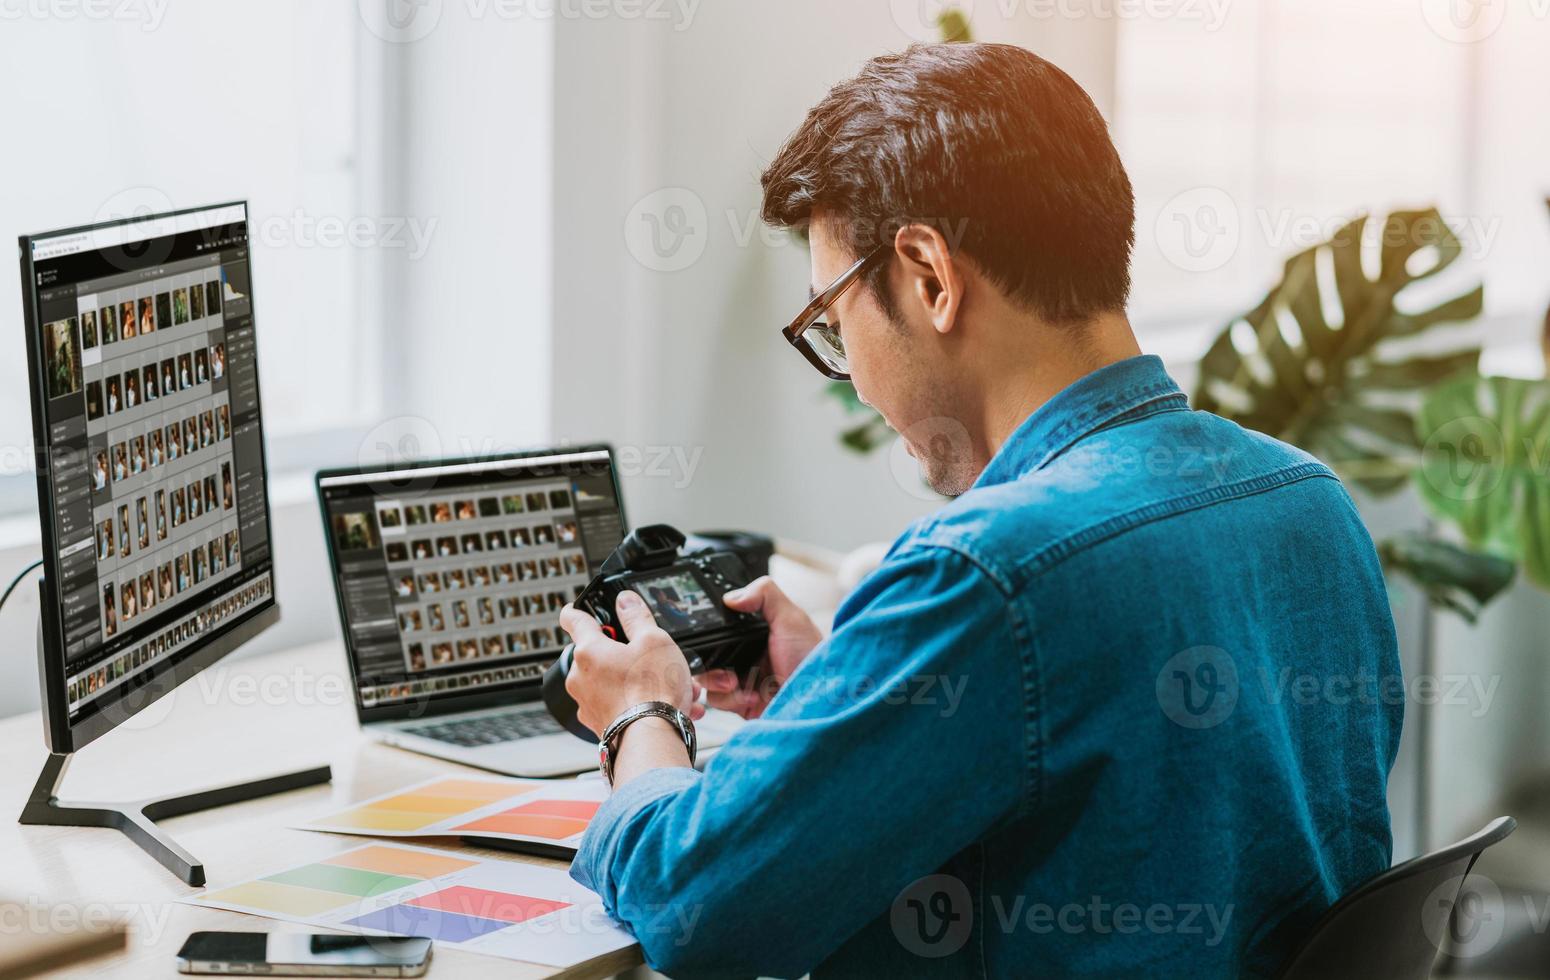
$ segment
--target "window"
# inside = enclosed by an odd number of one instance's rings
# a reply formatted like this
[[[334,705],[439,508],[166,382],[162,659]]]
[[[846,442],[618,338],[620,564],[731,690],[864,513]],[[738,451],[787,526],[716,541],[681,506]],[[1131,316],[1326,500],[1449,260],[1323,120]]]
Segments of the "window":
[[[1484,278],[1489,346],[1516,351],[1532,346],[1550,291],[1550,222],[1546,209],[1550,137],[1537,102],[1550,85],[1550,19],[1532,5],[1476,4],[1472,22],[1450,19],[1471,6],[1389,0],[1266,0],[1233,6],[1216,31],[1190,19],[1129,19],[1118,28],[1115,132],[1138,193],[1138,229],[1133,316],[1149,344],[1182,357],[1194,357],[1229,315],[1251,307],[1277,278],[1284,258],[1318,241],[1355,215],[1436,204],[1466,246],[1451,285]]]
[[[375,411],[377,327],[358,311],[360,265],[372,257],[361,236],[356,172],[358,18],[355,4],[311,3],[300,0],[225,0],[207,4],[15,5],[5,22],[0,47],[13,87],[0,111],[10,148],[0,207],[10,234],[32,233],[132,215],[239,199],[250,201],[254,296],[267,431],[273,447],[321,430],[357,425]],[[0,473],[25,474],[33,464],[22,330],[14,326],[6,341],[11,353],[0,361]],[[21,321],[19,278],[14,269],[0,278],[0,306],[14,325]],[[26,487],[0,494],[0,510],[31,506],[30,476],[3,481]],[[284,465],[284,449],[271,455]]]

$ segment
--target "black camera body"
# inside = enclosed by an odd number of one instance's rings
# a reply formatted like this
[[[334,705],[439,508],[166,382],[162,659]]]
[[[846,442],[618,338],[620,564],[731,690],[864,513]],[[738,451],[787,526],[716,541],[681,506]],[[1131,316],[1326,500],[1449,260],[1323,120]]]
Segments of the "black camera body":
[[[742,675],[765,655],[770,630],[761,617],[727,609],[721,597],[766,573],[773,547],[768,539],[752,535],[707,533],[690,539],[669,525],[651,525],[632,532],[603,564],[599,572],[575,601],[574,606],[597,620],[606,634],[621,642],[629,641],[615,615],[617,598],[623,591],[633,591],[643,599],[657,622],[678,644],[694,673],[715,669],[728,669]],[[598,737],[576,719],[577,706],[564,687],[575,651],[570,644],[545,674],[542,694],[551,713],[568,731],[590,741]]]

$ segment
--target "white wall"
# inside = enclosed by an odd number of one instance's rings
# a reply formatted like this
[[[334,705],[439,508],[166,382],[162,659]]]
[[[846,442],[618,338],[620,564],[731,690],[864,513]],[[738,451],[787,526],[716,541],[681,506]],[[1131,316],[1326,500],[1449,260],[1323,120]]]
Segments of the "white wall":
[[[1479,829],[1488,819],[1506,812],[1501,799],[1505,790],[1543,784],[1550,767],[1550,633],[1550,592],[1521,580],[1471,627],[1454,617],[1437,617],[1435,630],[1436,672],[1445,683],[1439,694],[1447,701],[1434,707],[1432,737],[1426,760],[1432,771],[1427,799],[1431,817],[1431,846],[1439,846]]]
[[[0,719],[37,706],[39,685],[37,671],[36,635],[38,619],[38,595],[36,586],[30,578],[18,587],[6,604],[0,618],[0,635],[4,641],[0,651]],[[0,551],[0,589],[38,556],[36,542],[29,547],[24,541]],[[36,535],[36,531],[28,530],[20,519],[17,524],[23,526],[22,537]]]
[[[389,432],[415,434],[425,455],[487,452],[499,446],[540,444],[549,431],[552,221],[550,133],[555,109],[552,21],[495,17],[493,6],[445,5],[434,29],[421,39],[399,44],[367,38],[370,59],[380,59],[383,86],[374,142],[386,212],[414,216],[435,231],[422,258],[397,253],[383,271],[381,312],[401,346],[392,351],[383,393],[384,417],[413,420]]]
[[[164,4],[164,17],[145,4],[10,4],[0,11],[0,61],[16,89],[0,105],[0,122],[9,146],[0,183],[0,231],[9,242],[18,235],[240,199],[249,200],[255,276],[268,286],[255,308],[273,342],[259,350],[272,435],[352,422],[357,393],[350,367],[360,355],[350,284],[365,250],[342,247],[315,233],[319,224],[379,215],[358,210],[350,192],[356,89],[355,62],[349,47],[360,21],[349,8],[300,0],[228,0],[220,4]],[[9,269],[0,281],[0,473],[30,461],[16,449],[30,442],[19,277]]]

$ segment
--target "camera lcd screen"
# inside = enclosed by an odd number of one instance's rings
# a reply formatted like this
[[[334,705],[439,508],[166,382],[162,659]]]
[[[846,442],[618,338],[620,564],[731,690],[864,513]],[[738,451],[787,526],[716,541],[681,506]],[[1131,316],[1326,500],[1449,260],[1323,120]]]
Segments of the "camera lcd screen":
[[[631,587],[644,598],[660,626],[671,634],[681,634],[711,627],[725,626],[727,622],[726,614],[719,604],[713,601],[693,574],[685,571],[676,571],[671,573],[639,579],[631,582]]]

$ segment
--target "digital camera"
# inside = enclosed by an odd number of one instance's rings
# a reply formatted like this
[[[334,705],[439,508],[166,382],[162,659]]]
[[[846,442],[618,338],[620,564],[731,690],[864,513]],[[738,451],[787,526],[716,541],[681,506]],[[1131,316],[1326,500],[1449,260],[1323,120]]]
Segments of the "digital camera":
[[[751,534],[706,532],[689,538],[669,525],[651,525],[632,532],[613,552],[573,605],[598,621],[607,635],[623,643],[629,640],[614,614],[619,593],[629,589],[641,596],[657,622],[677,643],[695,674],[712,669],[729,669],[741,675],[761,659],[767,648],[769,628],[761,617],[727,609],[721,598],[766,573],[774,545],[766,538]],[[577,704],[564,688],[575,650],[571,643],[544,675],[543,695],[550,712],[566,729],[589,742],[598,736],[577,720]]]

